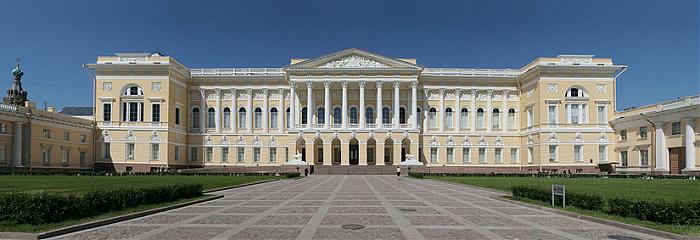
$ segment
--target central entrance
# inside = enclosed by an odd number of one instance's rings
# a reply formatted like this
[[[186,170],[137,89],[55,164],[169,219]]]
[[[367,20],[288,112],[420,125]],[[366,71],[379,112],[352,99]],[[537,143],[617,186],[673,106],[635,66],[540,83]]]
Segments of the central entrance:
[[[357,140],[358,139],[352,139],[350,140],[349,145],[349,164],[352,165],[358,165],[359,163],[359,144]]]
[[[669,148],[669,161],[670,163],[669,170],[671,174],[681,174],[683,169],[685,168],[685,148],[683,147],[677,147],[675,148]]]

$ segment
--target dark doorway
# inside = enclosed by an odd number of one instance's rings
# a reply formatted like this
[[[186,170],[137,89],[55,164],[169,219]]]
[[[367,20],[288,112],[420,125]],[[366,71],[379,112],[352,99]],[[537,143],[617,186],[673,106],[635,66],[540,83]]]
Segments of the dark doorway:
[[[351,139],[349,143],[349,164],[352,165],[358,165],[359,163],[359,145],[357,140],[355,139]]]
[[[669,148],[669,157],[670,165],[669,170],[671,174],[681,174],[682,169],[686,168],[685,167],[685,148],[683,147],[679,147],[675,148]]]

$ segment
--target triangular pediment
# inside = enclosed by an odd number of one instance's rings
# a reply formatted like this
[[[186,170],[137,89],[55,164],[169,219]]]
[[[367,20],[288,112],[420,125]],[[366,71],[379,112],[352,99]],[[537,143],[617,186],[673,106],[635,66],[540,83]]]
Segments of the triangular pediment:
[[[285,69],[296,70],[294,69],[317,70],[332,70],[357,70],[361,69],[384,70],[418,70],[423,68],[415,64],[398,59],[384,56],[353,48],[319,57],[307,60],[290,65]]]

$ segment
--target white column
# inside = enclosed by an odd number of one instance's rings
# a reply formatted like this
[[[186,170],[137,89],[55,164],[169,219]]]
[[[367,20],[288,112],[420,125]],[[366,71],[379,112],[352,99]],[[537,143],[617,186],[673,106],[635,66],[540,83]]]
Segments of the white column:
[[[292,81],[290,84],[290,106],[289,104],[290,110],[290,129],[292,130],[296,129],[296,118],[297,114],[296,99],[296,89],[295,91],[296,86],[296,82]]]
[[[20,122],[15,122],[14,125],[13,146],[13,157],[12,166],[17,167],[22,166],[22,123]]]
[[[268,101],[268,90],[269,89],[266,88],[262,89],[263,95],[263,99],[262,114],[262,122],[261,120],[262,128],[264,133],[268,133],[269,129],[268,118],[269,120],[268,108],[269,110]]]
[[[345,80],[341,82],[342,86],[342,111],[341,116],[342,129],[347,129],[348,125],[347,117],[348,115],[348,111],[347,104],[348,100],[347,89],[348,81]]]
[[[359,128],[361,129],[365,129],[365,123],[366,125],[365,116],[365,93],[364,89],[365,85],[365,81],[361,80],[359,83],[360,92],[359,93],[360,101],[358,121],[359,119]]]
[[[252,88],[247,88],[248,95],[248,99],[246,117],[246,122],[247,132],[252,133],[253,131],[253,116],[254,112],[252,108],[253,108],[253,98],[254,100],[253,92]]]
[[[330,81],[325,81],[324,83],[325,89],[324,108],[324,113],[325,127],[326,129],[330,129],[331,124],[330,123],[330,113],[333,112],[329,109],[331,108],[330,101]]]
[[[477,89],[471,89],[471,107],[469,116],[470,118],[470,125],[471,131],[472,133],[476,132],[476,114],[477,110],[476,107],[476,103],[478,95],[478,93]]]
[[[504,89],[502,95],[502,104],[501,119],[502,125],[501,123],[502,132],[504,132],[511,126],[508,126],[508,113],[509,115],[507,102],[508,96],[508,92],[510,92],[506,89]]]
[[[199,128],[201,133],[205,133],[206,131],[207,123],[205,120],[205,116],[207,115],[208,111],[206,108],[206,93],[204,89],[200,89],[200,93],[201,97],[200,104]]]
[[[430,112],[429,113],[430,107],[429,103],[430,93],[430,89],[423,88],[424,92],[423,111],[423,118],[422,127],[424,132],[428,132],[431,131],[430,126],[429,118]]]
[[[492,97],[493,89],[488,89],[487,92],[487,97],[486,95],[487,101],[486,108],[484,116],[484,121],[486,125],[487,129],[487,133],[492,131],[492,127],[491,120],[493,118],[492,113],[493,115],[492,103]]]
[[[453,118],[455,119],[454,124],[454,126],[455,132],[459,133],[461,130],[461,109],[460,105],[461,97],[461,89],[457,88],[456,90],[455,88],[455,100],[453,114]]]
[[[394,123],[394,125],[393,125],[395,129],[399,129],[400,127],[400,120],[399,122],[400,116],[400,81],[395,81],[394,84],[394,98],[393,103],[394,101],[394,107],[393,111],[394,115],[393,117]]]
[[[306,82],[307,86],[307,129],[312,129],[313,127],[313,113],[316,112],[312,109],[314,109],[313,88],[313,82],[309,81]],[[311,149],[312,152],[315,149]]]
[[[215,120],[216,132],[219,133],[221,132],[221,105],[222,107],[221,100],[221,90],[217,88],[216,90],[215,88],[216,98],[215,118]]]
[[[375,108],[376,116],[375,126],[379,129],[383,128],[382,115],[382,87],[382,81],[378,81],[376,82],[377,94],[377,103]],[[383,156],[381,156],[382,161],[383,163]]]
[[[418,124],[417,101],[417,81],[416,83],[415,81],[411,83],[412,92],[411,105],[412,129],[417,130],[418,128]]]
[[[285,96],[284,98],[285,91],[282,87],[278,89],[279,93],[279,97],[278,116],[278,124],[277,122],[278,128],[278,132],[284,132],[284,130],[286,126],[286,112],[284,108],[284,106]],[[291,115],[291,107],[290,109],[290,117]]]
[[[439,97],[439,108],[436,112],[440,115],[438,116],[439,122],[438,120],[439,130],[440,132],[444,132],[445,128],[445,119],[444,100],[444,96],[445,90],[446,89],[443,88],[439,89],[439,91],[440,96]]]
[[[232,115],[230,119],[231,121],[231,129],[233,133],[236,133],[237,131],[237,122],[238,112],[236,90],[237,89],[233,88],[229,91],[231,91],[231,98],[232,96],[231,105],[231,113]]]
[[[669,171],[669,160],[667,157],[667,149],[665,145],[665,135],[663,129],[665,123],[656,123],[655,130],[655,138],[656,144],[655,148],[656,166],[656,171]]]
[[[694,125],[695,119],[692,117],[685,119],[685,133],[684,137],[685,147],[685,153],[686,167],[682,170],[687,171],[693,171],[697,169],[695,167],[696,163],[696,148],[694,143],[695,141]]]

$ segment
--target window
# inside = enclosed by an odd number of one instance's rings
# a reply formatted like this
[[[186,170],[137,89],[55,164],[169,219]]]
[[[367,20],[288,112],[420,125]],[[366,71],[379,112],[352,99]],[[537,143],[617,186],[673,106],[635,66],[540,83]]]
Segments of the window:
[[[151,160],[158,160],[159,158],[159,144],[155,143],[152,143],[151,146]]]
[[[445,111],[445,122],[442,124],[444,124],[446,129],[453,129],[453,113],[451,108],[446,108]]]
[[[447,162],[450,163],[454,163],[454,148],[450,147],[446,149],[447,151],[446,150],[447,156]]]
[[[469,113],[467,108],[462,108],[460,114],[460,128],[465,129],[469,128]]]
[[[533,107],[531,106],[526,108],[527,116],[527,127],[529,128],[533,126],[534,118],[533,111]]]
[[[143,103],[141,102],[125,102],[123,103],[124,113],[124,117],[123,121],[135,122],[140,121],[139,118],[143,113]]]
[[[607,162],[607,145],[599,145],[599,156],[600,162]]]
[[[548,123],[551,125],[556,125],[557,123],[557,115],[556,106],[552,105],[549,105],[548,108]]]
[[[640,165],[643,166],[648,166],[649,164],[649,151],[647,149],[643,149],[639,151],[640,157]]]
[[[180,158],[180,146],[174,146],[174,160],[178,161]]]
[[[620,154],[620,160],[621,166],[625,167],[628,166],[628,152],[626,151],[621,151]]]
[[[534,148],[532,147],[528,147],[528,159],[527,157],[528,164],[532,164],[534,160]]]
[[[308,111],[306,107],[305,107],[301,109],[301,124],[307,124],[307,114],[308,116],[307,111]]]
[[[437,162],[438,154],[438,149],[436,148],[431,148],[430,155],[431,164],[432,163],[436,163]]]
[[[111,147],[109,142],[105,142],[103,146],[103,159],[107,160],[110,159],[111,159],[111,151],[110,147]]]
[[[200,113],[198,108],[194,108],[193,107],[190,121],[191,123],[191,127],[194,128],[199,128],[199,115]]]
[[[503,162],[502,159],[502,148],[495,148],[495,152],[494,150],[495,156],[495,162],[499,164]]]
[[[500,123],[501,119],[500,118],[500,110],[496,108],[497,109],[493,109],[492,116],[492,129],[500,129]]]
[[[400,107],[399,112],[399,123],[402,124],[406,124],[406,109],[404,107]]]
[[[607,124],[607,113],[606,106],[602,105],[598,105],[600,106],[597,106],[597,119],[599,124]]]
[[[358,124],[358,112],[356,107],[351,107],[350,110],[350,124]]]
[[[7,160],[8,159],[7,154],[7,145],[1,144],[0,145],[0,163],[5,163]]]
[[[672,125],[671,131],[672,133],[670,134],[675,135],[680,135],[681,133],[680,122],[673,122]]]
[[[244,108],[240,108],[238,114],[238,128],[246,128],[246,109]]]
[[[277,148],[274,147],[270,147],[269,150],[269,162],[273,163],[276,162],[277,156]]]
[[[549,162],[557,162],[557,146],[555,145],[550,145],[549,148]]]
[[[479,148],[478,151],[478,159],[480,164],[482,164],[486,163],[486,148]]]
[[[579,162],[583,161],[582,153],[582,145],[575,145],[574,148],[574,160],[575,162]]]
[[[482,129],[485,127],[484,122],[484,111],[482,108],[478,108],[477,111],[476,120],[476,124],[478,129]]]
[[[254,128],[261,128],[262,126],[262,109],[260,108],[255,108],[254,113]]]
[[[436,110],[435,108],[430,108],[429,111],[428,119],[429,123],[429,128],[434,129],[438,128],[437,127]]]
[[[469,163],[471,162],[470,153],[470,148],[466,147],[465,147],[463,148],[462,149],[462,159],[463,163]]]
[[[373,124],[375,123],[374,110],[373,108],[369,107],[367,107],[365,111],[366,116],[366,124]]]
[[[625,130],[620,130],[620,140],[622,141],[626,141],[627,139],[627,131]]]
[[[227,147],[222,147],[221,150],[221,162],[228,162],[228,160],[229,148]]]
[[[176,125],[180,125],[180,111],[181,111],[179,107],[176,107],[175,110],[175,123]]]
[[[213,108],[209,108],[207,112],[207,128],[215,128],[216,126],[216,120],[215,122],[216,114],[216,110]]]
[[[278,127],[278,112],[277,108],[272,108],[270,111],[270,128],[277,129]]]
[[[128,88],[127,91],[125,91],[124,95],[131,96],[136,96],[143,95],[143,91],[138,87],[136,86],[132,86]]]
[[[205,158],[206,162],[212,162],[213,160],[213,147],[205,147]]]
[[[64,140],[69,141],[70,139],[70,133],[68,131],[64,131]]]
[[[567,91],[566,96],[567,97],[577,98],[588,97],[588,95],[581,89],[576,87],[572,87]]]
[[[285,147],[285,162],[288,162],[289,160],[289,148],[287,147]]]
[[[43,129],[42,133],[44,138],[51,138],[51,130],[46,128],[44,129]]]
[[[418,126],[416,127],[421,128],[423,124],[422,121],[421,109],[419,108],[416,109],[417,116],[414,116],[417,118],[417,122],[416,120]]]
[[[133,143],[126,143],[126,159],[129,160],[134,160],[135,156],[135,144]]]
[[[571,105],[570,106],[570,123],[573,124],[579,124],[579,105],[577,104],[573,104]]]
[[[567,109],[569,118],[568,119],[570,124],[576,124],[587,123],[587,119],[586,115],[587,109],[587,105],[585,104],[567,104],[568,108]]]
[[[160,122],[160,109],[161,105],[159,104],[152,104],[152,122]]]
[[[646,127],[640,127],[639,130],[639,138],[644,139],[648,138],[647,137],[648,128]]]
[[[194,162],[198,161],[198,152],[196,147],[191,147],[190,150],[190,161]]]
[[[325,124],[325,109],[322,107],[321,107],[317,109],[317,124]]]
[[[342,109],[339,107],[335,107],[333,110],[333,124],[337,125],[342,124]]]
[[[50,164],[51,154],[51,148],[49,145],[48,147],[44,147],[42,153],[43,159],[43,163],[46,165]]]
[[[516,127],[516,113],[515,109],[512,108],[508,110],[508,128],[513,129],[517,128]]]
[[[245,148],[243,147],[237,147],[237,162],[244,162],[245,150]]]
[[[111,121],[112,105],[111,103],[103,103],[103,121]]]
[[[287,108],[286,111],[286,128],[290,128],[291,124],[291,116],[290,118],[291,113],[290,108]]]
[[[62,149],[62,154],[61,163],[65,165],[66,164],[69,162],[69,150],[65,149]]]
[[[510,151],[510,155],[511,163],[515,164],[519,162],[518,148],[511,148]]]
[[[223,127],[225,128],[229,128],[231,127],[230,122],[231,124],[231,112],[230,108],[227,107],[223,109]]]
[[[79,154],[79,163],[81,167],[84,167],[85,165],[86,155],[85,151],[80,151]]]
[[[0,123],[0,133],[7,133],[7,125],[3,123]]]
[[[261,151],[260,147],[254,147],[253,150],[253,161],[257,163],[258,162],[260,161],[260,151]]]
[[[382,123],[385,124],[390,124],[391,122],[391,111],[388,107],[384,107],[382,111]]]
[[[86,141],[86,135],[82,134],[80,135],[80,139],[79,139],[81,143],[85,143]]]

